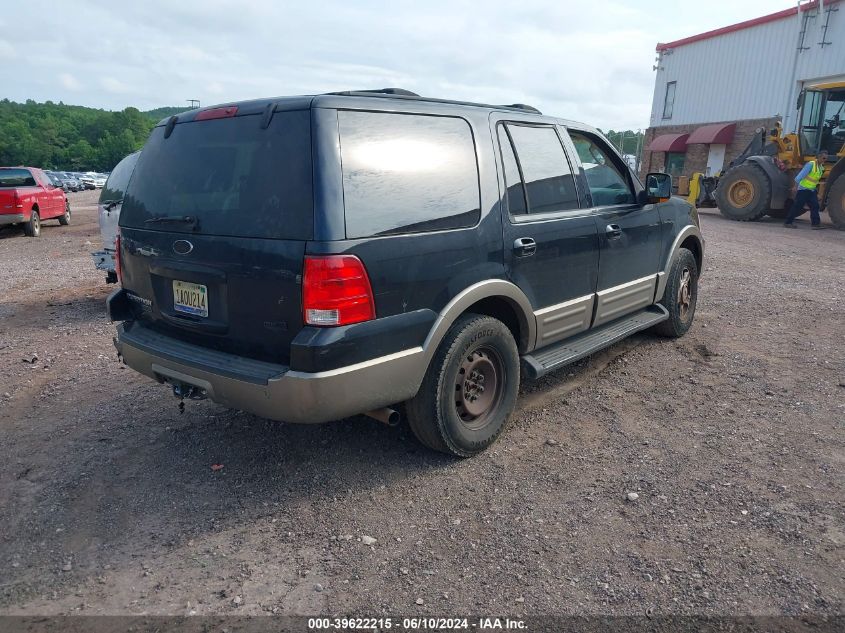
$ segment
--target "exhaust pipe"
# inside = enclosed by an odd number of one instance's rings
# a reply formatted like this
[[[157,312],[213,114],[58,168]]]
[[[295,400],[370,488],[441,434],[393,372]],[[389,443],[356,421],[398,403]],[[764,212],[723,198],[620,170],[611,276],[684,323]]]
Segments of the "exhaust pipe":
[[[400,420],[400,414],[396,410],[386,407],[366,412],[363,414],[385,424],[391,427],[397,426]]]

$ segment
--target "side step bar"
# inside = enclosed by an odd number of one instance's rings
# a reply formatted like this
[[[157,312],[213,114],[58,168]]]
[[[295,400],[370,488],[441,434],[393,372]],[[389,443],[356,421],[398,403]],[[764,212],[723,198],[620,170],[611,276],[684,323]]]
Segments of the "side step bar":
[[[526,375],[534,379],[539,378],[552,371],[581,359],[621,340],[636,332],[646,329],[669,318],[669,312],[661,305],[655,304],[645,309],[607,324],[552,345],[522,356],[523,366]]]

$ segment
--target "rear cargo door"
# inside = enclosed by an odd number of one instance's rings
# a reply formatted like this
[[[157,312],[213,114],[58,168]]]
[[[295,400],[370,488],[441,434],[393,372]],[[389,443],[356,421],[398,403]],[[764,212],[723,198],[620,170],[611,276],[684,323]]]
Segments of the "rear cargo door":
[[[277,112],[266,129],[260,116],[254,115],[178,123],[166,139],[164,126],[156,128],[142,152],[126,192],[120,218],[123,284],[136,306],[138,318],[162,333],[215,349],[267,361],[285,363],[289,361],[289,344],[302,326],[301,303],[301,277],[305,244],[313,232],[311,169],[310,111]]]

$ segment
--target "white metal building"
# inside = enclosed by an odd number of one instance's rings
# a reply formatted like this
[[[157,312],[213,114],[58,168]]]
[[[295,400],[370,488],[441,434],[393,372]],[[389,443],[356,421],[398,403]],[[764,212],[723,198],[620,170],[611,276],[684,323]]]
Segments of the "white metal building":
[[[646,133],[641,172],[665,170],[675,175],[688,175],[697,171],[715,174],[742,152],[758,129],[773,127],[779,119],[788,133],[795,130],[797,117],[796,102],[801,89],[816,83],[845,80],[845,4],[837,0],[815,0],[769,15],[657,46],[656,75],[650,126]]]

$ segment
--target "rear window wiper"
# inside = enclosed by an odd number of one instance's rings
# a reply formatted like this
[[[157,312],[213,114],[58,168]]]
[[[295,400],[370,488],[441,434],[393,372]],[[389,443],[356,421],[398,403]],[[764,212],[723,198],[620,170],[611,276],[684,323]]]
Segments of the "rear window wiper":
[[[155,217],[145,220],[145,224],[158,223],[163,223],[167,222],[188,224],[195,228],[197,224],[197,218],[193,216],[158,216],[160,217]]]
[[[122,204],[123,200],[122,198],[120,199],[109,200],[104,202],[104,208],[106,211],[110,211],[115,208],[118,204]]]

